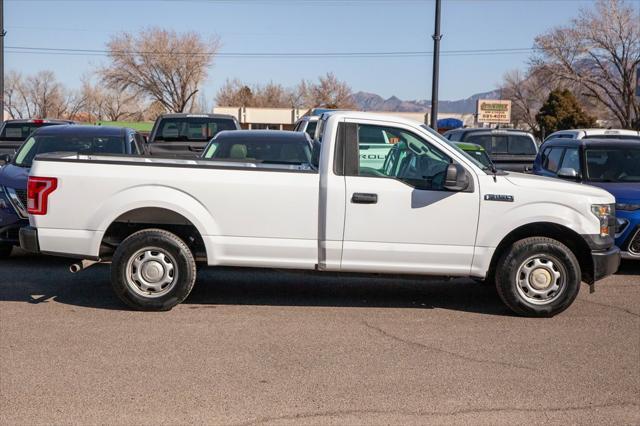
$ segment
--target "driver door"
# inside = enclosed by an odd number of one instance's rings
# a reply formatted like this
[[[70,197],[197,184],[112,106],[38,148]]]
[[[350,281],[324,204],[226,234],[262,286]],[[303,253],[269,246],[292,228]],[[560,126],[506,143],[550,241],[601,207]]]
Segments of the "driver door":
[[[474,250],[479,211],[479,192],[477,188],[461,192],[453,192],[443,188],[446,169],[452,159],[424,138],[401,125],[384,122],[345,122],[345,150],[352,149],[352,154],[345,154],[345,162],[351,161],[358,164],[345,164],[346,208],[342,263],[342,270],[349,271],[388,272],[467,275],[470,271]],[[367,157],[368,149],[360,150],[361,134],[370,137],[377,132],[384,134],[385,140],[392,141],[384,162],[378,165],[372,164]]]

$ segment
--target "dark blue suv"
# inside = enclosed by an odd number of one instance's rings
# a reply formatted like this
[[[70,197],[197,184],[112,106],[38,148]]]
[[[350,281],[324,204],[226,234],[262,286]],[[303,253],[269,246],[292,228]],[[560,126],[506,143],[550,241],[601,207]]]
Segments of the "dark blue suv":
[[[547,141],[543,144],[534,163],[533,173],[542,176],[557,177],[600,187],[614,195],[616,199],[616,214],[617,220],[616,243],[621,249],[623,258],[640,260],[640,140],[588,139],[579,140],[562,138],[556,138]]]
[[[51,152],[65,152],[91,154],[118,154],[141,155],[146,152],[144,140],[140,134],[132,129],[102,126],[58,125],[59,126],[43,127],[33,132],[19,149],[11,161],[0,168],[0,258],[9,256],[13,247],[19,245],[18,238],[19,228],[29,225],[27,210],[27,181],[31,165],[36,155]]]

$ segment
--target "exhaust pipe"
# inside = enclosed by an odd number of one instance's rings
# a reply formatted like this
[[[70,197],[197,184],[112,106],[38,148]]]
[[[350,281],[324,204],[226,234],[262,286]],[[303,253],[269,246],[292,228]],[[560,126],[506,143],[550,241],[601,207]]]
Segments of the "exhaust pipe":
[[[75,263],[71,265],[70,264],[69,271],[72,273],[77,273],[84,270],[97,263],[99,263],[99,261],[87,260],[82,260],[81,262]]]

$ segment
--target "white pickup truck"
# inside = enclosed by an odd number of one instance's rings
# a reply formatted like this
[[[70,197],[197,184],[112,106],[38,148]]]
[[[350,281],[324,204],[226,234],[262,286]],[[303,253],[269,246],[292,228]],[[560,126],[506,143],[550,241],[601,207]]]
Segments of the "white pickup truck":
[[[335,112],[322,115],[314,154],[305,168],[249,161],[184,160],[153,158],[52,154],[36,157],[28,183],[28,205],[31,226],[20,231],[22,249],[81,259],[78,269],[92,261],[111,262],[113,289],[126,304],[140,310],[169,310],[188,296],[196,280],[196,261],[212,266],[260,267],[356,273],[403,274],[474,278],[494,283],[503,302],[517,314],[529,316],[551,316],[565,310],[576,298],[582,281],[590,284],[616,271],[620,261],[619,250],[613,245],[614,223],[614,197],[601,189],[542,177],[489,170],[422,124],[396,117],[354,112]],[[375,168],[360,163],[359,135],[371,133],[373,129],[384,130],[395,143],[381,167]]]

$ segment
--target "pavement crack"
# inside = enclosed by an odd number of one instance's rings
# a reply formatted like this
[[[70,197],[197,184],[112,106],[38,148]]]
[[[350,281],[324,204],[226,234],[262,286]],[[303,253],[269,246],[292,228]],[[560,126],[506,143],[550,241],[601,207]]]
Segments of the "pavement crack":
[[[626,313],[636,317],[640,317],[640,314],[636,313],[625,308],[614,305],[607,304],[584,299],[582,298],[578,298],[577,300],[590,304],[598,305],[599,306],[606,307]]]
[[[447,354],[466,361],[489,364],[504,366],[532,371],[538,371],[533,368],[512,363],[476,358],[454,352],[422,343],[403,338],[384,330],[381,328],[370,324],[366,321],[363,321],[364,325],[368,328],[375,331],[383,336],[411,346],[436,352]]]
[[[530,408],[512,407],[480,408],[468,408],[453,410],[443,410],[425,411],[366,409],[336,410],[302,412],[279,416],[259,418],[240,423],[235,423],[235,426],[253,426],[280,421],[331,417],[336,418],[354,415],[398,415],[422,417],[452,417],[461,415],[476,414],[503,413],[514,413],[561,412],[594,410],[606,408],[623,408],[632,407],[639,408],[640,406],[634,402],[611,402],[613,403],[594,404],[586,405]]]

